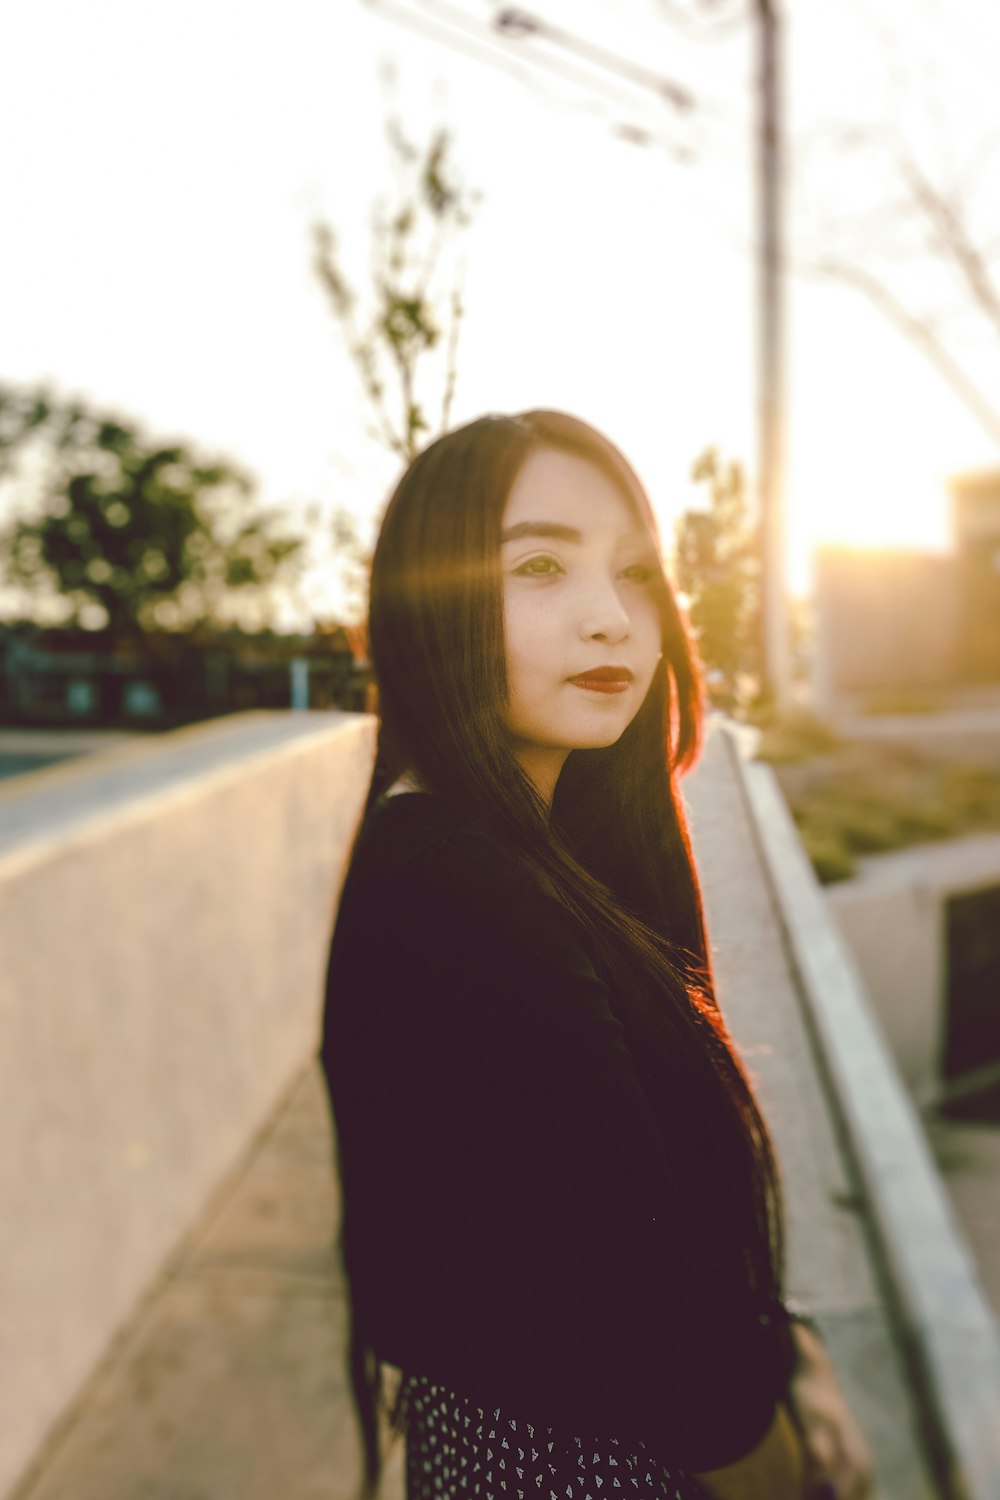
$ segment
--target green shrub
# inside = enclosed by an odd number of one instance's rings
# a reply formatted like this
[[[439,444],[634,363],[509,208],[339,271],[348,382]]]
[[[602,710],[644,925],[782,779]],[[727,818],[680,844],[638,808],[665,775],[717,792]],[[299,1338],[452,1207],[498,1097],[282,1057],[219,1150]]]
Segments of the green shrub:
[[[967,827],[965,820],[957,815],[958,810],[938,804],[918,804],[900,810],[898,817],[898,826],[901,846],[909,844],[948,838]]]
[[[757,721],[763,735],[756,755],[759,759],[775,764],[797,763],[828,753],[838,748],[842,743],[839,737],[824,720],[806,710],[796,710],[780,716],[762,715]]]
[[[888,715],[925,714],[934,712],[941,709],[941,696],[924,687],[886,689],[867,695],[861,709],[864,715]]]
[[[820,882],[824,885],[851,878],[856,872],[855,858],[838,830],[821,818],[795,818],[803,845]]]
[[[968,825],[1000,826],[1000,772],[985,767],[958,765],[942,768],[943,792],[950,804],[954,806]]]
[[[852,876],[857,857],[1000,827],[1000,772],[983,766],[941,763],[908,748],[837,740],[820,721],[792,726],[786,718],[763,733],[773,736],[763,758],[793,768],[778,776],[818,878],[825,884]],[[805,754],[809,741],[817,748]]]
[[[844,807],[840,821],[843,839],[848,848],[854,853],[862,855],[888,851],[901,846],[904,841],[901,821],[895,809],[890,806],[880,807],[862,802]]]
[[[806,850],[820,883],[826,885],[852,878],[856,872],[855,859],[842,843],[825,837],[810,837],[804,839]]]

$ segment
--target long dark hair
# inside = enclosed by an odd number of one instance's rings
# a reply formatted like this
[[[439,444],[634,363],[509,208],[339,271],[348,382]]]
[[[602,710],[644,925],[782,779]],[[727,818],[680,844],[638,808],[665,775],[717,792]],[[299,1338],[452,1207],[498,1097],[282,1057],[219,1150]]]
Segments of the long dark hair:
[[[644,1086],[668,1140],[682,1132],[698,1142],[697,1152],[676,1152],[697,1166],[677,1169],[718,1274],[742,1277],[753,1306],[765,1315],[781,1295],[784,1255],[780,1181],[772,1142],[716,1001],[699,888],[676,782],[697,756],[701,731],[701,681],[696,655],[662,565],[656,584],[664,654],[641,709],[616,744],[569,753],[550,810],[514,756],[504,718],[507,699],[500,564],[501,519],[508,494],[528,455],[542,448],[567,452],[591,462],[616,485],[660,552],[656,523],[643,485],[618,449],[588,424],[562,413],[538,409],[515,416],[487,415],[435,440],[410,464],[389,501],[372,562],[368,642],[377,685],[380,721],[376,762],[364,814],[404,769],[493,830],[581,923],[594,962],[608,981]],[[354,1312],[349,1361],[365,1459],[363,1495],[375,1494],[382,1470],[377,1419],[384,1410],[394,1434],[402,1430],[401,1401],[387,1402],[378,1358]]]

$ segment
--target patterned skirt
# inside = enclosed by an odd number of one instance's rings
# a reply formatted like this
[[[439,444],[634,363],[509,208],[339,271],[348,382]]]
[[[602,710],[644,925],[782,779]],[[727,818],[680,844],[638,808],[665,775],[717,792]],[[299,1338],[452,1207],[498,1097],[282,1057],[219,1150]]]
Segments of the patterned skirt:
[[[401,1384],[406,1414],[406,1500],[637,1500],[706,1500],[706,1493],[692,1474],[655,1456],[641,1439],[631,1452],[614,1438],[562,1435],[552,1427],[511,1416],[501,1408],[484,1408],[425,1377],[408,1375]]]

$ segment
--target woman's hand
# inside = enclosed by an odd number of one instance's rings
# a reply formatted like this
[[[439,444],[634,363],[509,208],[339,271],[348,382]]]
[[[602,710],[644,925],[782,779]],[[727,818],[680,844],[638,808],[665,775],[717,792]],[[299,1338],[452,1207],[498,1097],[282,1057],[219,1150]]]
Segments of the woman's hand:
[[[797,1366],[789,1384],[787,1402],[792,1419],[799,1432],[805,1457],[806,1500],[871,1500],[874,1495],[872,1458],[865,1439],[845,1400],[823,1343],[812,1330],[800,1323],[792,1323],[792,1331],[798,1355]]]

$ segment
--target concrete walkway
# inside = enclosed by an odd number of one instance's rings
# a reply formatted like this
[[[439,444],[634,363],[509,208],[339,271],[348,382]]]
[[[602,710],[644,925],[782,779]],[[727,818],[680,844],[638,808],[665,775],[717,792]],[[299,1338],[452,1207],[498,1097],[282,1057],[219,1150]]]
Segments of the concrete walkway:
[[[342,1351],[345,1338],[345,1299],[333,1248],[338,1212],[328,1109],[318,1065],[309,1065],[231,1179],[222,1187],[151,1290],[12,1500],[349,1500],[361,1473]],[[398,1448],[385,1476],[385,1500],[402,1496],[402,1451]]]
[[[225,776],[238,774],[237,759],[251,760],[311,732],[321,736],[331,723],[346,716],[337,712],[300,714],[262,710],[193,724],[164,735],[125,736],[90,756],[84,749],[23,777],[13,777],[0,786],[0,852],[19,843],[29,830],[33,839],[43,838],[49,830],[59,840],[109,814],[114,815],[122,805],[185,787],[198,777],[216,771]],[[88,756],[81,765],[76,755]]]
[[[319,1067],[308,1066],[240,1165],[187,1236],[12,1500],[351,1500],[361,1471],[343,1355],[346,1330],[344,1290],[332,1249],[338,1212],[328,1108]],[[878,1458],[880,1500],[930,1500],[936,1493],[924,1466],[904,1372],[859,1250],[865,1237],[849,1195],[823,1209],[830,1182],[841,1170],[829,1156],[826,1128],[806,1102],[809,1085],[802,1072],[799,1149],[785,1162],[792,1184],[794,1249],[846,1387]],[[402,1449],[397,1448],[387,1469],[383,1500],[402,1500]],[[836,1236],[817,1235],[830,1212],[840,1221]]]
[[[138,738],[149,737],[137,731],[125,730],[104,730],[64,728],[2,728],[0,732],[0,754],[77,755],[102,751],[115,745]]]
[[[129,732],[56,730],[0,729],[0,782],[90,754],[106,750],[137,737]]]
[[[694,776],[685,784],[722,1008],[752,1078],[776,1144],[783,1179],[788,1237],[787,1291],[815,1312],[847,1399],[863,1430],[875,1459],[877,1500],[925,1500],[939,1493],[929,1464],[927,1420],[911,1380],[887,1294],[884,1264],[805,997],[801,972],[792,955],[759,826],[751,809],[743,776],[734,774],[738,759],[727,734],[711,735]]]

